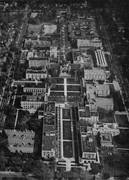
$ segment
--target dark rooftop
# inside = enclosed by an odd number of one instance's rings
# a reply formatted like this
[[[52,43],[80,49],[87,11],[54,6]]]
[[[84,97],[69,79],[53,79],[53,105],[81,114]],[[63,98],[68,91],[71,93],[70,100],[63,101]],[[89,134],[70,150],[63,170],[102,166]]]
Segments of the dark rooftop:
[[[95,143],[94,136],[90,135],[85,136],[87,137],[81,137],[82,141],[82,151],[85,152],[95,152]]]
[[[44,82],[42,83],[38,83],[38,81],[34,83],[25,83],[24,87],[26,88],[30,87],[28,88],[45,88],[45,83]]]

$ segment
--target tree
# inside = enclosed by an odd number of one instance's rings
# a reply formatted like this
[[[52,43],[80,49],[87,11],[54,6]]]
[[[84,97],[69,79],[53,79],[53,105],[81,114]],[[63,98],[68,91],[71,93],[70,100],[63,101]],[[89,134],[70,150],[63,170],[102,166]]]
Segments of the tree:
[[[26,160],[25,164],[24,162],[23,172],[27,174],[30,173],[32,173],[35,165],[36,165],[36,163],[33,158],[28,158],[30,159]]]
[[[28,128],[29,130],[38,131],[42,130],[41,129],[41,121],[42,123],[41,119],[36,118],[32,118],[27,122]]]
[[[102,165],[101,167],[101,165],[96,163],[92,163],[91,165],[91,169],[92,168],[90,172],[93,174],[97,174],[101,172]]]
[[[25,45],[25,48],[29,50],[31,49],[33,45],[32,41],[28,41]]]
[[[121,130],[119,135],[115,136],[114,135],[114,139],[116,143],[121,145],[125,145],[129,147],[129,131],[125,130]]]
[[[13,52],[17,52],[18,49],[17,49],[15,41],[12,41],[10,45],[10,50]]]
[[[17,157],[13,156],[13,158],[12,156],[10,160],[11,162],[11,169],[12,171],[16,171],[17,172],[22,171],[24,163],[23,165],[23,162],[20,157]]]
[[[5,85],[7,78],[5,75],[1,75],[3,76],[0,76],[0,83],[3,87]]]
[[[39,180],[49,180],[53,178],[54,176],[54,172],[49,169],[49,166],[41,161],[36,161],[36,165],[33,170],[33,174],[37,177],[38,177]]]
[[[75,180],[79,179],[79,177],[77,173],[70,171],[67,172],[66,170],[65,172],[63,172],[61,176],[65,179],[67,180],[71,179],[69,180]]]
[[[110,178],[110,174],[108,173],[104,173],[103,176],[104,179],[109,179]]]
[[[7,161],[7,157],[5,157],[5,156],[0,154],[0,171],[5,171]]]
[[[13,114],[14,116],[16,112],[16,108],[12,105],[9,104],[9,105],[4,106],[4,113],[6,116],[10,116],[10,118]]]

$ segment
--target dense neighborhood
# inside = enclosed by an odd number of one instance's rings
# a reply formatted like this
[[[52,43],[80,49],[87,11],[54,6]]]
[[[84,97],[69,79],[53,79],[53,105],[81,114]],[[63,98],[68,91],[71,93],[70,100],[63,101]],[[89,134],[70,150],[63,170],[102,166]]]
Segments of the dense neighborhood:
[[[116,20],[113,24],[112,18],[116,18],[115,0],[104,4],[104,0],[100,3],[96,0],[97,5],[92,1],[86,1],[77,3],[55,2],[51,1],[51,3],[36,1],[29,2],[24,1],[18,2],[0,2],[0,8],[1,12],[0,21],[0,122],[0,180],[15,180],[22,179],[35,180],[39,179],[46,180],[95,180],[107,179],[118,180],[120,179],[127,180],[129,176],[129,97],[128,66],[123,63],[128,56],[127,49],[118,52],[120,47],[119,42],[122,36],[123,25]],[[118,29],[120,36],[115,36]],[[128,46],[128,38],[124,37]],[[122,41],[123,45],[126,42]]]

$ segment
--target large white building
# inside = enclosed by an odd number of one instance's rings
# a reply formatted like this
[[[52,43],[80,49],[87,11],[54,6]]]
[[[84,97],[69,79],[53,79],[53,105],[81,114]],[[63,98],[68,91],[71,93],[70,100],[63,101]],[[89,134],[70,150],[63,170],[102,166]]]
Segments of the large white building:
[[[101,96],[100,97],[102,96],[103,97],[109,96],[110,93],[110,89],[108,84],[97,84],[96,87],[95,91],[97,96]]]
[[[119,129],[117,124],[115,123],[105,123],[101,124],[94,124],[94,125],[91,129],[91,131],[89,128],[89,133],[93,133],[95,135],[99,134],[97,133],[99,132],[101,134],[106,134],[104,133],[109,134],[113,135],[111,136],[116,136],[120,134],[120,129]]]
[[[85,69],[84,72],[84,79],[87,80],[101,80],[105,81],[106,79],[106,74],[104,70],[102,69],[94,68],[92,69]]]
[[[106,60],[104,52],[102,50],[98,50],[94,52],[96,53],[95,54],[97,62],[97,66],[102,67],[107,67],[108,66]]]
[[[46,93],[46,88],[45,83],[25,83],[23,90],[24,93],[32,93],[34,95],[44,95],[45,91]]]
[[[58,54],[58,50],[56,46],[54,47],[55,46],[51,46],[50,49],[50,57],[53,58],[57,58]]]
[[[86,39],[77,39],[77,44],[78,48],[85,47],[102,47],[102,43],[101,40],[95,39],[90,40]]]
[[[114,108],[113,98],[98,98],[100,97],[96,98],[96,103],[97,107],[102,108],[106,110],[113,110]]]
[[[47,78],[47,71],[45,70],[39,70],[27,69],[26,72],[26,79],[37,80],[39,80]]]
[[[96,148],[96,144],[94,135],[90,134],[87,133],[87,129],[86,126],[81,126],[80,128],[81,138],[80,136],[81,140],[81,150],[82,156],[80,160],[80,163],[84,163],[82,164],[87,165],[89,163],[100,163],[99,155]]]
[[[30,57],[28,61],[29,65],[29,67],[43,67],[49,65],[50,61],[48,57],[40,57],[42,58],[38,57]]]
[[[95,99],[96,96],[101,97],[105,97],[109,96],[110,92],[110,89],[108,84],[86,84],[86,90],[87,98],[90,99]]]
[[[21,103],[21,107],[25,110],[27,110],[31,112],[35,112],[38,108],[43,106],[44,104],[44,97],[43,96],[39,96],[38,94],[38,96],[32,95],[24,95],[23,97],[22,95]]]

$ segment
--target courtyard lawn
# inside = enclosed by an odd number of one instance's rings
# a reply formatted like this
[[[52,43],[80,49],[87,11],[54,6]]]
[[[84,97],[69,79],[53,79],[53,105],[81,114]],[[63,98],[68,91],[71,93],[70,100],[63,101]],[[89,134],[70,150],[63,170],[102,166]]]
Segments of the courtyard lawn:
[[[72,141],[63,141],[63,156],[66,158],[72,158],[73,156],[73,150],[72,145]]]
[[[70,109],[64,109],[62,110],[63,112],[62,113],[63,119],[70,119],[71,118]]]
[[[63,140],[72,140],[71,126],[71,122],[69,121],[63,121]]]

